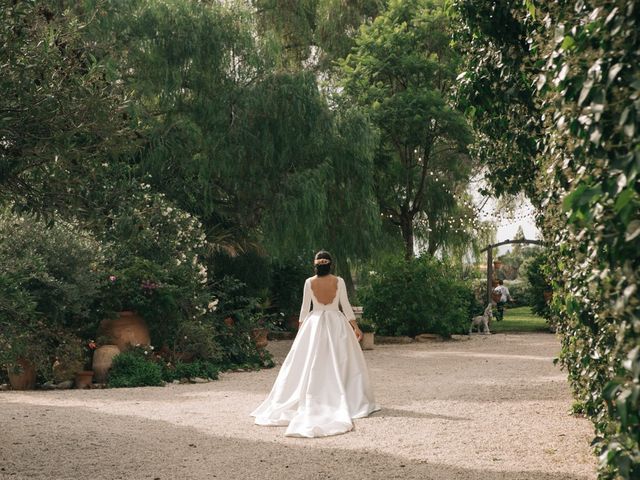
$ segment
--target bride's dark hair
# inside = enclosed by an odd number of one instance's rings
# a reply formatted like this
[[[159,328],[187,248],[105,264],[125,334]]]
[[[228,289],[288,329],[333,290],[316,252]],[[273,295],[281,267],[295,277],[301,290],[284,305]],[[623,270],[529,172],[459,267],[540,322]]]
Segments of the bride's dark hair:
[[[331,271],[332,263],[332,258],[329,252],[322,250],[317,252],[315,256],[314,265],[315,271],[317,276],[324,276],[328,275]],[[320,261],[320,263],[317,262]]]

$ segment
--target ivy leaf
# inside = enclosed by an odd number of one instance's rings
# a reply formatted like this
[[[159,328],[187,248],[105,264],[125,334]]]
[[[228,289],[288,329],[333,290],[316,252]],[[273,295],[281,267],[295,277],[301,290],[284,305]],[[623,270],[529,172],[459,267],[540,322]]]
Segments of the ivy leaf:
[[[590,92],[594,82],[595,81],[591,78],[584,82],[578,101],[578,104],[581,105],[586,99]]]
[[[631,221],[627,227],[625,235],[625,241],[631,241],[640,235],[640,220],[635,220]]]
[[[566,211],[572,210],[577,201],[587,188],[583,183],[582,185],[578,186],[575,190],[566,196],[563,201],[563,209],[566,213]]]
[[[566,36],[565,36],[561,46],[561,48],[565,50],[569,50],[571,48],[575,45],[575,41],[572,36],[568,35]]]
[[[618,74],[622,69],[625,66],[619,62],[611,67],[608,73],[608,77],[607,86],[609,86],[616,78]]]
[[[536,10],[533,1],[529,0],[525,0],[526,7],[529,14],[530,14],[533,19],[535,19],[536,15]]]
[[[635,195],[635,191],[631,188],[627,188],[621,192],[616,201],[614,206],[614,210],[618,213],[626,206]]]

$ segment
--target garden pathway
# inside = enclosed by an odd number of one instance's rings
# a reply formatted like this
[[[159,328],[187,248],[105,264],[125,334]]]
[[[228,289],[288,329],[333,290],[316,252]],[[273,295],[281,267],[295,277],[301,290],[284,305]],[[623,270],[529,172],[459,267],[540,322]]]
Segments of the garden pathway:
[[[478,335],[467,341],[377,346],[375,350],[365,352],[377,397],[384,409],[367,419],[356,420],[356,430],[345,435],[318,439],[286,438],[282,427],[256,427],[248,413],[265,398],[278,370],[225,373],[218,382],[153,388],[70,391],[0,392],[0,478],[5,479],[291,479],[550,480],[594,480],[595,460],[589,448],[593,428],[587,420],[569,415],[572,401],[565,374],[551,363],[560,346],[552,334],[498,334],[489,336]],[[269,343],[278,361],[282,360],[291,343],[287,341]]]

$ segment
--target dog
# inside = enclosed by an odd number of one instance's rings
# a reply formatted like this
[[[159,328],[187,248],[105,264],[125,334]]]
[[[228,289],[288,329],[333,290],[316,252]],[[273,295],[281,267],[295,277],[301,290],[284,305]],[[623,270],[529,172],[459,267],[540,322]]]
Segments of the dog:
[[[485,309],[483,315],[473,317],[470,327],[469,332],[470,336],[472,332],[475,325],[477,328],[478,333],[480,333],[480,328],[482,324],[483,328],[483,332],[490,335],[489,324],[493,315],[492,310],[494,303],[489,303]]]

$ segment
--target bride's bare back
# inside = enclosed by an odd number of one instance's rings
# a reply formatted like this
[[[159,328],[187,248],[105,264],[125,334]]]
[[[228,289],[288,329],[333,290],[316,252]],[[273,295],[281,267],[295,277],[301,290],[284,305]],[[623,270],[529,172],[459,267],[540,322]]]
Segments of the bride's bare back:
[[[338,277],[330,274],[320,277],[316,276],[312,278],[310,286],[316,299],[324,305],[332,304],[338,294]]]

